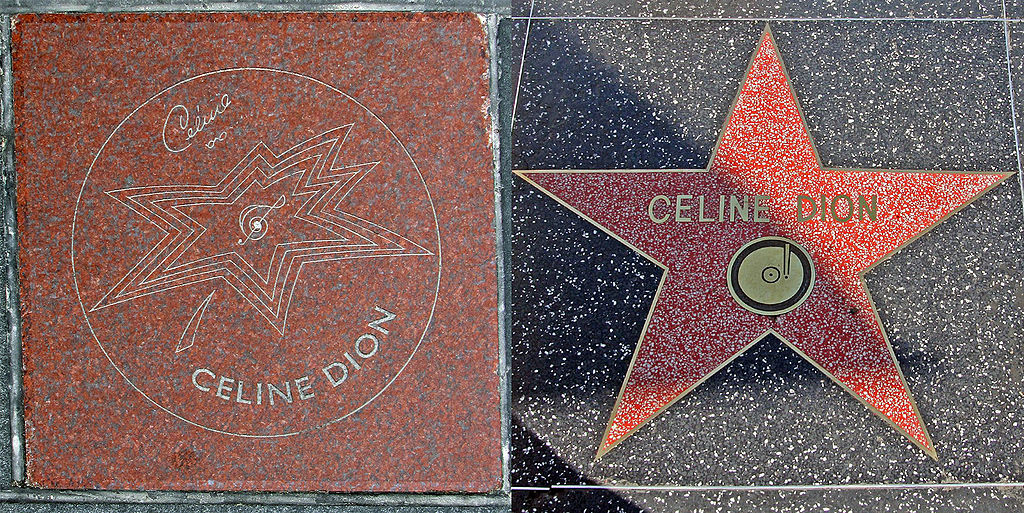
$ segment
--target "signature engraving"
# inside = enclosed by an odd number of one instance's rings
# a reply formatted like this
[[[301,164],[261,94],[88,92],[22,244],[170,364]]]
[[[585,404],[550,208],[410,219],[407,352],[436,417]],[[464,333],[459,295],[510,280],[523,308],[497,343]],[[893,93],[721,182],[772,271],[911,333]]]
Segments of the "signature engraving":
[[[218,116],[224,113],[231,104],[230,96],[226,93],[221,95],[214,105],[210,108],[207,114],[203,114],[200,106],[196,105],[194,117],[186,106],[181,104],[174,105],[167,113],[162,130],[162,140],[166,149],[173,153],[179,153],[191,147],[194,138],[204,131]],[[226,132],[221,132],[206,143],[206,148],[213,148],[218,141],[224,140],[227,136]],[[176,122],[172,124],[172,118],[176,118]],[[181,141],[181,135],[186,136]]]
[[[205,146],[209,149],[213,149],[216,145],[217,142],[222,141],[226,138],[227,134],[225,131],[221,131],[219,135],[207,142]]]

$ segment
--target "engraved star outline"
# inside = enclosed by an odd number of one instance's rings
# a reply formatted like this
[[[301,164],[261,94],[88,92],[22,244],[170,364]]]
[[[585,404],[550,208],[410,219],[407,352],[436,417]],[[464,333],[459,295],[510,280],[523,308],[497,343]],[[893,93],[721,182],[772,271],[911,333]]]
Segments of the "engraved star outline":
[[[595,457],[600,459],[619,444],[658,416],[763,339],[772,334],[814,366],[933,459],[938,460],[937,452],[924,423],[919,421],[925,443],[913,436],[801,350],[793,343],[773,328],[768,329],[748,342],[734,354],[654,412],[611,442],[609,438],[623,402],[623,397],[650,328],[652,319],[670,273],[669,267],[612,230],[584,213],[533,179],[531,175],[559,174],[572,175],[619,173],[711,173],[731,119],[743,92],[743,88],[763,46],[767,44],[781,68],[786,86],[796,107],[803,130],[806,134],[817,168],[823,171],[849,172],[935,173],[937,171],[823,167],[816,145],[807,127],[805,116],[769,24],[766,25],[741,80],[705,168],[699,169],[513,170],[514,174],[557,202],[659,267],[662,273],[633,354]],[[864,277],[872,269],[918,238],[931,230],[1015,173],[941,171],[947,174],[993,175],[1000,177],[968,201],[954,208],[929,226],[883,255],[857,273],[859,285],[866,295],[871,307],[873,321],[881,334],[916,417],[920,421],[921,417],[903,373]]]
[[[338,165],[339,152],[354,125],[348,124],[334,128],[300,143],[277,155],[261,141],[215,185],[169,185],[134,187],[111,190],[105,193],[148,221],[164,234],[156,245],[106,294],[89,311],[95,311],[139,298],[207,281],[220,279],[227,283],[281,334],[285,333],[291,300],[303,266],[308,263],[353,259],[410,256],[434,256],[433,252],[391,230],[342,210],[338,206],[380,162],[375,161],[351,165]],[[336,237],[276,244],[267,274],[260,273],[236,251],[227,251],[186,262],[179,262],[180,257],[206,233],[206,228],[183,211],[185,207],[208,204],[233,205],[255,185],[264,189],[285,179],[294,179],[298,178],[291,194],[295,198],[302,198],[303,203],[293,217],[311,224]]]

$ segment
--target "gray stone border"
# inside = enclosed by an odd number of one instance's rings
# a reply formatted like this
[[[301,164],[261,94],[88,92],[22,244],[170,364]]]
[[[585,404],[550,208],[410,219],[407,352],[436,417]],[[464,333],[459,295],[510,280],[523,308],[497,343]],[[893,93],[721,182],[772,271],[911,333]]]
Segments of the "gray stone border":
[[[77,491],[19,488],[0,491],[0,502],[90,504],[160,504],[235,505],[239,504],[258,505],[323,506],[327,505],[346,506],[370,506],[393,507],[409,506],[432,507],[485,508],[509,506],[510,497],[504,494],[433,494],[397,493],[281,493],[259,492],[194,492],[172,491],[117,491],[87,490]]]
[[[0,18],[0,43],[2,66],[0,70],[2,77],[2,96],[0,100],[0,167],[3,185],[5,277],[5,293],[11,377],[9,397],[11,449],[11,481],[17,486],[25,480],[25,464],[23,446],[24,437],[21,338],[20,296],[18,274],[18,241],[16,215],[16,173],[13,157],[13,108],[10,16],[5,15]]]
[[[507,338],[506,327],[507,323],[504,257],[504,237],[502,164],[501,153],[501,114],[503,107],[501,103],[499,84],[500,59],[498,44],[500,18],[495,14],[489,14],[487,19],[490,59],[489,67],[490,79],[490,105],[491,127],[490,140],[492,145],[494,172],[494,225],[496,241],[495,252],[498,309],[497,314],[498,329],[499,363],[498,367],[501,428],[502,488],[507,494],[511,491],[510,473],[511,443],[508,425],[510,417],[508,392],[510,376],[506,356]]]
[[[247,0],[237,1],[204,1],[186,0],[176,2],[172,0],[101,0],[91,1],[41,0],[3,0],[0,4],[0,14],[29,13],[137,12],[263,12],[309,11],[324,12],[417,11],[475,12],[485,14],[511,14],[511,0],[367,0],[357,1],[301,0],[291,2],[279,0],[264,2]]]

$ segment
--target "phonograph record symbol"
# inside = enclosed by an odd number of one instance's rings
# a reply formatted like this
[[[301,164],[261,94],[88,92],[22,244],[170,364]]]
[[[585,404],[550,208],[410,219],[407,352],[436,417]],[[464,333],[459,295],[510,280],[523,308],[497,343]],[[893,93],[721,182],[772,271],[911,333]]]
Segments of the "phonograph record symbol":
[[[94,337],[127,383],[161,409],[195,426],[230,435],[262,437],[285,436],[321,427],[349,416],[377,399],[405,368],[427,333],[438,291],[440,243],[435,210],[419,169],[394,132],[379,118],[347,94],[313,78],[282,70],[245,68],[208,73],[176,83],[137,106],[111,133],[96,155],[83,184],[74,215],[72,258],[80,303]]]
[[[662,279],[596,454],[601,457],[761,339],[774,334],[934,459],[938,456],[862,278],[866,271],[1012,174],[822,168],[770,30],[766,28],[724,125],[707,170],[522,170],[517,175],[662,268]]]

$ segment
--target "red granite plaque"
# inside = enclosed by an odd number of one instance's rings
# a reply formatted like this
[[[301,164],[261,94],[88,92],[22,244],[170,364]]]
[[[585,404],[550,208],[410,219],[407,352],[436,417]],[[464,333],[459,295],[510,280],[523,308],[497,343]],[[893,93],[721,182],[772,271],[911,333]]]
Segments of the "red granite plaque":
[[[489,142],[487,33],[479,16],[456,14],[238,15],[20,16],[14,23],[16,133],[28,477],[32,486],[67,488],[321,490],[350,491],[487,491],[500,487],[493,161]]]

